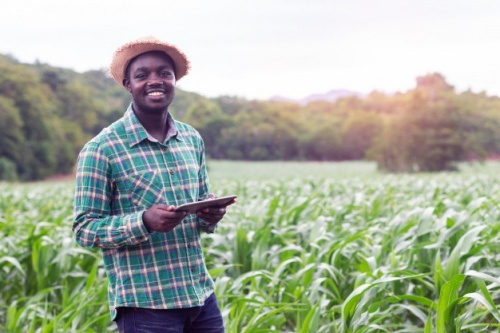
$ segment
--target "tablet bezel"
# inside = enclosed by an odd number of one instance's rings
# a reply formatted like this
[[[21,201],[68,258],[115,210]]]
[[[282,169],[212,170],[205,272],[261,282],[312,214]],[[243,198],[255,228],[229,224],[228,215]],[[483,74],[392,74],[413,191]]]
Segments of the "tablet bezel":
[[[183,204],[175,208],[174,211],[186,211],[192,214],[204,208],[211,207],[216,207],[225,206],[231,202],[232,200],[238,197],[235,195],[226,196],[212,199],[195,202]]]

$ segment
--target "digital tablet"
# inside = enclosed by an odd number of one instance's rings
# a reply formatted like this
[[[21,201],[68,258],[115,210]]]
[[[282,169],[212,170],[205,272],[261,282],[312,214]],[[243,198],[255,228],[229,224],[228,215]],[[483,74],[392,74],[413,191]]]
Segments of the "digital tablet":
[[[181,205],[175,208],[174,211],[186,211],[191,214],[195,213],[199,210],[209,207],[214,207],[225,206],[230,203],[234,199],[238,197],[235,194],[230,196],[226,196],[217,198],[209,199],[201,201],[189,203]]]

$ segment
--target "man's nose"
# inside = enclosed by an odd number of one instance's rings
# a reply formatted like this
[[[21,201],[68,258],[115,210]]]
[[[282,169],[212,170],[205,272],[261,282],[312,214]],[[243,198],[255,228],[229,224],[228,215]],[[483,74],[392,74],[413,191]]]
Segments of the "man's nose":
[[[149,85],[156,84],[160,84],[161,82],[161,80],[158,75],[154,74],[150,75],[148,82]]]

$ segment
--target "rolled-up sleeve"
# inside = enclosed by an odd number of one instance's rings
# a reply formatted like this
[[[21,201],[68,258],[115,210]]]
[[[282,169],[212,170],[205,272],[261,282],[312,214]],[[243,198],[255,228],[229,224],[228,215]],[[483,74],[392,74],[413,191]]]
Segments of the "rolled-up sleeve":
[[[124,215],[111,215],[111,206],[113,199],[113,194],[111,172],[109,161],[97,142],[91,141],[83,148],[78,157],[74,210],[73,232],[76,242],[83,247],[115,248],[128,245],[134,245],[148,240],[150,236],[142,221],[142,211]]]

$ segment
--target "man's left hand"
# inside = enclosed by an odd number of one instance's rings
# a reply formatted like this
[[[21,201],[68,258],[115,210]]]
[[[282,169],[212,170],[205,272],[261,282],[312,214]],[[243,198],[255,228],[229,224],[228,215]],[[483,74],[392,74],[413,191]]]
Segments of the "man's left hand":
[[[226,212],[226,207],[235,203],[237,201],[233,199],[231,202],[223,206],[211,207],[202,209],[196,212],[196,215],[205,221],[208,222],[208,226],[213,226],[217,224],[224,216]],[[207,199],[213,199],[217,198],[217,196],[210,194]]]

